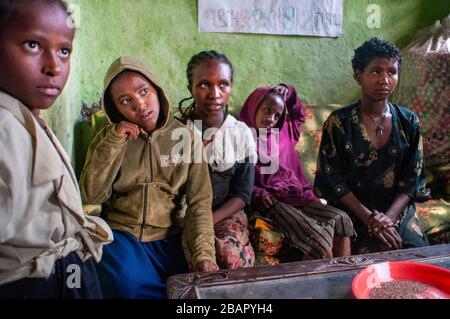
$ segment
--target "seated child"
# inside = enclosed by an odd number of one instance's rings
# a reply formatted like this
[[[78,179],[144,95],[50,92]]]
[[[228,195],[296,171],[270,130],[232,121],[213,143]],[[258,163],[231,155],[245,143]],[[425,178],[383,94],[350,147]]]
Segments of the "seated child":
[[[83,198],[86,204],[96,205],[103,204],[103,214],[113,230],[115,241],[105,249],[102,261],[97,267],[104,295],[108,298],[166,298],[166,281],[169,276],[190,271],[183,253],[180,234],[184,226],[193,270],[208,271],[216,270],[211,204],[212,194],[207,164],[201,161],[194,163],[194,153],[203,151],[201,142],[194,144],[193,133],[171,116],[169,103],[161,87],[143,63],[131,57],[121,57],[112,63],[105,77],[103,100],[103,107],[111,123],[98,132],[90,146],[80,182]],[[180,142],[171,136],[176,132],[186,133],[188,139]],[[183,198],[186,198],[187,210],[183,213]],[[183,147],[178,149],[181,142]]]
[[[355,235],[351,220],[346,213],[331,206],[322,204],[319,199],[313,192],[312,187],[303,172],[299,156],[295,149],[301,133],[300,127],[305,117],[304,108],[293,87],[281,85],[277,87],[260,87],[251,93],[245,102],[240,114],[240,119],[250,127],[256,130],[258,153],[259,158],[255,168],[255,183],[252,196],[252,207],[264,216],[271,219],[275,227],[281,231],[287,238],[291,246],[303,251],[304,259],[318,258],[329,258],[335,256],[350,255],[350,237]]]
[[[182,121],[198,133],[200,139],[204,137],[205,149],[213,191],[213,200],[212,204],[215,233],[216,254],[217,262],[221,268],[233,268],[253,267],[255,258],[254,251],[250,243],[247,216],[244,209],[250,202],[254,176],[254,164],[256,156],[256,150],[250,129],[243,122],[236,120],[232,115],[227,114],[228,102],[232,92],[233,76],[233,69],[231,63],[226,56],[218,52],[213,50],[199,52],[191,58],[187,69],[188,87],[194,101],[186,111],[181,110],[182,102],[186,100],[180,101],[180,110],[183,116]]]
[[[0,298],[102,298],[101,290],[94,264],[100,260],[103,246],[113,240],[111,230],[101,218],[84,216],[79,188],[68,157],[60,143],[40,117],[40,111],[50,108],[63,89],[69,76],[71,54],[74,31],[67,23],[69,17],[65,3],[59,0],[11,1],[0,0],[0,197]]]

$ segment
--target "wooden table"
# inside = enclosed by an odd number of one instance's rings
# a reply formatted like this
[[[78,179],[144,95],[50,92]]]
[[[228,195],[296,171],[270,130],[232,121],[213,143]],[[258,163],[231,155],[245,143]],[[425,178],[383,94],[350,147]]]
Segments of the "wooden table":
[[[168,297],[172,299],[253,299],[339,298],[353,298],[351,287],[354,276],[363,268],[371,264],[388,261],[412,261],[430,264],[450,269],[450,244],[425,247],[386,252],[329,259],[306,261],[289,263],[272,266],[264,266],[233,270],[222,270],[215,272],[181,274],[170,277],[167,282]]]

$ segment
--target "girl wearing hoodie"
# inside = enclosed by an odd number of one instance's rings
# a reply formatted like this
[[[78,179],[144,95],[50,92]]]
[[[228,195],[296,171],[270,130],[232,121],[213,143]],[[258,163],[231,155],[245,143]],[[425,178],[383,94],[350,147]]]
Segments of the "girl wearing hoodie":
[[[103,260],[97,267],[105,298],[166,298],[166,279],[171,275],[189,272],[189,267],[182,250],[180,234],[184,228],[192,268],[196,271],[211,271],[216,269],[211,204],[212,196],[206,162],[194,162],[194,153],[203,151],[201,143],[194,143],[192,132],[171,116],[169,103],[162,89],[146,66],[136,59],[124,56],[114,61],[107,72],[104,84],[103,107],[111,123],[101,130],[91,143],[80,181],[83,198],[86,204],[97,205],[102,204],[102,214],[113,230],[115,240],[104,252]],[[181,141],[172,137],[174,131],[186,133],[188,138]]]
[[[277,87],[260,87],[253,91],[245,102],[240,114],[240,119],[250,127],[256,130],[258,153],[258,161],[255,168],[255,184],[252,195],[252,205],[262,216],[270,218],[275,226],[288,238],[290,246],[302,251],[305,259],[316,259],[350,255],[350,237],[355,235],[351,220],[346,213],[328,205],[324,205],[314,193],[303,171],[300,159],[295,149],[301,133],[301,125],[305,120],[305,110],[293,86],[281,85]]]

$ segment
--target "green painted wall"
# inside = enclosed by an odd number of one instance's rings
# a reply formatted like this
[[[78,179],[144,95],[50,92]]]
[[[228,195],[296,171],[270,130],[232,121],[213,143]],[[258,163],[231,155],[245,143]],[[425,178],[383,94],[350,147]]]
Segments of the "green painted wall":
[[[235,78],[231,107],[235,109],[242,105],[246,97],[256,86],[281,82],[291,83],[298,88],[305,102],[314,104],[333,103],[348,103],[358,97],[359,90],[352,77],[350,61],[354,49],[364,41],[374,36],[383,37],[396,43],[401,47],[408,43],[416,30],[428,26],[450,13],[450,2],[446,0],[344,0],[344,23],[343,36],[336,38],[219,33],[199,33],[197,26],[197,0],[127,0],[70,0],[80,6],[81,25],[76,37],[71,77],[63,96],[45,117],[73,159],[78,142],[74,130],[82,102],[89,105],[98,100],[101,92],[104,73],[111,62],[120,55],[132,55],[142,58],[152,69],[161,84],[165,87],[174,108],[180,99],[188,96],[185,71],[187,63],[192,55],[202,50],[213,49],[224,52],[234,64]],[[370,3],[378,4],[381,9],[381,29],[369,29],[366,22],[369,15],[366,10]]]

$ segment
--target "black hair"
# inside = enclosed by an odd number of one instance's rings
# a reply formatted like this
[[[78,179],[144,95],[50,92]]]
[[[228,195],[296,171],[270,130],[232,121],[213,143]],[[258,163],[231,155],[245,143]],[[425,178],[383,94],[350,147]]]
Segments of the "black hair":
[[[396,59],[398,62],[398,68],[400,69],[402,62],[402,54],[399,48],[397,48],[392,42],[375,37],[365,42],[359,47],[355,51],[354,49],[355,54],[351,61],[353,69],[356,70],[364,71],[365,68],[373,59],[378,58]]]
[[[192,56],[188,64],[186,72],[189,87],[192,87],[193,76],[193,72],[196,66],[206,60],[217,60],[228,65],[231,71],[231,82],[233,82],[233,67],[230,61],[225,55],[214,50],[207,51],[202,51]],[[186,119],[191,118],[192,113],[195,111],[196,104],[194,100],[184,111],[182,107],[184,102],[185,102],[194,98],[192,96],[181,100],[178,107],[181,114],[181,121],[185,122]],[[226,107],[226,111],[228,114],[228,104]]]
[[[55,4],[59,5],[70,17],[70,15],[66,2],[62,0],[0,0],[0,26],[6,24],[17,12],[17,7],[22,4],[26,5],[34,3]]]

